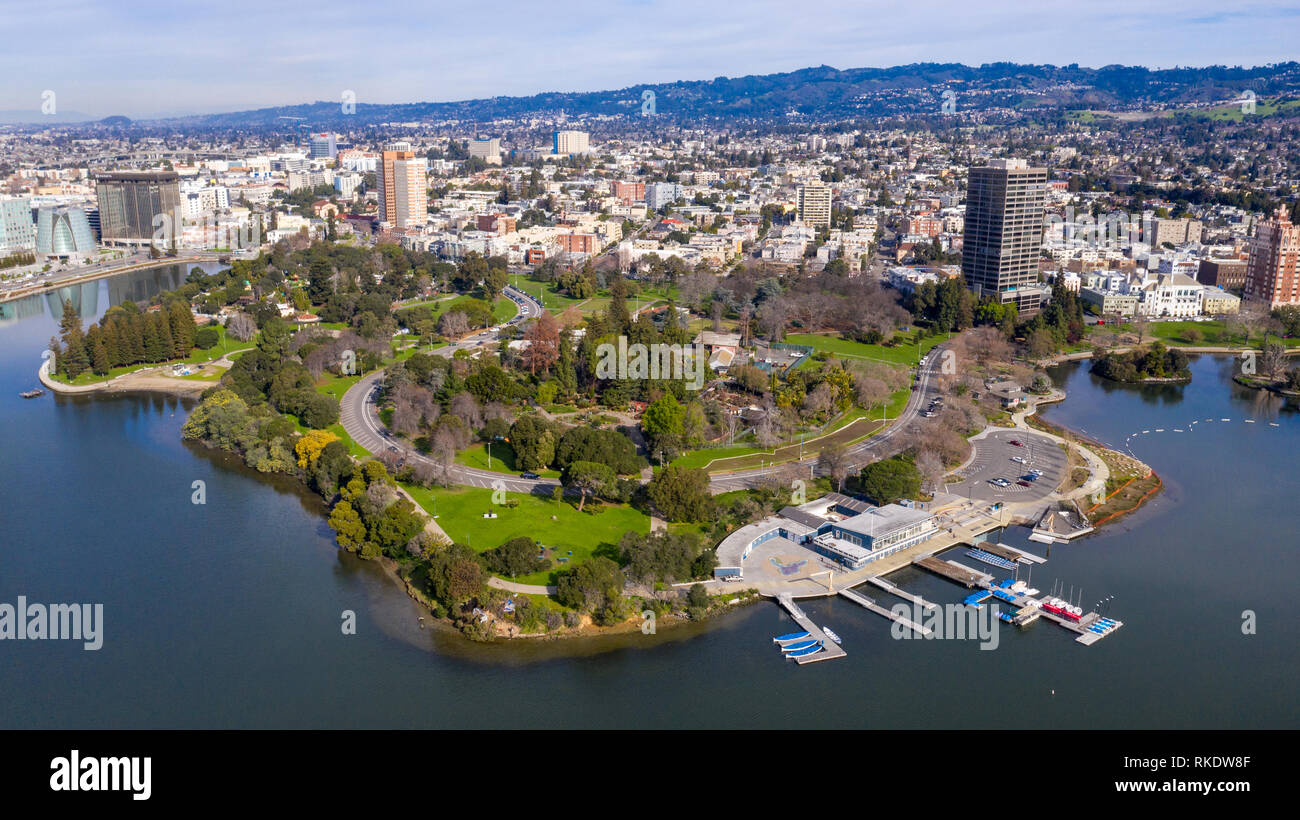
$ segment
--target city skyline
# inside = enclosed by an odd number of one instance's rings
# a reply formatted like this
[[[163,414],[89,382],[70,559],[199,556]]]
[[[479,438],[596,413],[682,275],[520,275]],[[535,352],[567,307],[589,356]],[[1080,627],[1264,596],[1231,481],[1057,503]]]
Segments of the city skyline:
[[[356,14],[355,7],[330,2],[314,6],[311,14],[238,2],[209,13],[142,2],[125,11],[101,2],[57,2],[56,15],[79,24],[63,28],[56,39],[23,36],[49,19],[50,5],[10,11],[0,29],[12,46],[0,57],[0,69],[21,80],[0,91],[0,112],[40,112],[48,91],[54,91],[57,109],[96,118],[117,114],[138,118],[235,111],[339,99],[344,90],[354,92],[358,103],[438,102],[541,93],[599,91],[635,85],[786,72],[823,64],[843,68],[896,66],[919,62],[1133,65],[1160,68],[1190,65],[1264,65],[1292,58],[1285,21],[1300,18],[1300,5],[1266,1],[1225,12],[1217,2],[1165,3],[1139,11],[1109,1],[1027,17],[1016,3],[936,12],[933,3],[882,6],[865,15],[860,3],[830,3],[819,16],[790,15],[787,6],[763,1],[738,17],[732,9],[666,0],[633,0],[611,15],[608,5],[583,2],[575,5],[570,22],[547,34],[546,48],[539,47],[531,27],[508,24],[536,12],[509,2],[503,15],[487,20],[470,8],[429,9],[402,2],[381,18]],[[230,56],[251,28],[262,46],[234,61]],[[389,22],[405,17],[410,24],[394,27]],[[636,25],[638,17],[662,22]],[[382,53],[368,46],[384,41]]]

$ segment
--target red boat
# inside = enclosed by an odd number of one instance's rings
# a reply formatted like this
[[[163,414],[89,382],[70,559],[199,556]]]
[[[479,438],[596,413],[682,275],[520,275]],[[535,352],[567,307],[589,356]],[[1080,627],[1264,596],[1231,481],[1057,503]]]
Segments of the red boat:
[[[1074,607],[1060,599],[1052,598],[1043,602],[1042,609],[1075,622],[1079,621],[1083,611],[1078,607]]]

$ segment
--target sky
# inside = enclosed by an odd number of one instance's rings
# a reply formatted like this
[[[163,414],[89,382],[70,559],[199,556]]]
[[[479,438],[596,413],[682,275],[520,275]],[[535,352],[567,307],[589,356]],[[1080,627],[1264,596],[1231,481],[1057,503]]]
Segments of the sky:
[[[251,109],[324,100],[339,101],[350,90],[358,103],[445,101],[563,91],[615,89],[637,84],[781,72],[825,64],[841,69],[925,62],[1143,65],[1154,68],[1224,64],[1251,66],[1300,59],[1300,3],[1265,0],[1086,0],[1079,2],[814,0],[807,2],[760,0],[563,0],[559,2],[354,2],[320,0],[283,6],[273,0],[233,0],[217,3],[165,0],[42,0],[8,3],[0,16],[0,111],[49,108],[100,117],[118,113],[135,118]]]

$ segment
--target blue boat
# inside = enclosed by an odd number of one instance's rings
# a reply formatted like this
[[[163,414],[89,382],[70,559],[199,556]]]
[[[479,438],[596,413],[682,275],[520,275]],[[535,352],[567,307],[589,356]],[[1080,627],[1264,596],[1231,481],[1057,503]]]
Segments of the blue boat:
[[[798,641],[804,639],[809,638],[811,633],[804,631],[778,636],[773,639],[775,643],[782,644]]]
[[[814,642],[813,646],[790,653],[785,656],[788,658],[797,658],[815,654],[824,650],[824,645],[820,642]]]
[[[807,649],[814,646],[820,645],[820,642],[815,640],[811,640],[782,646],[780,651],[788,653]]]

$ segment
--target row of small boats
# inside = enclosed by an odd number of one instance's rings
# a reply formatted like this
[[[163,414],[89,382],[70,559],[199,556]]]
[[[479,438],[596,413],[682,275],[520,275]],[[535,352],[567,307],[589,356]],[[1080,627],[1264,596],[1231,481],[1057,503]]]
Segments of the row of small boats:
[[[814,654],[825,649],[825,642],[813,637],[809,631],[801,631],[775,637],[774,641],[786,658],[796,658]],[[837,634],[823,626],[822,630],[827,638],[838,644],[842,641]]]

